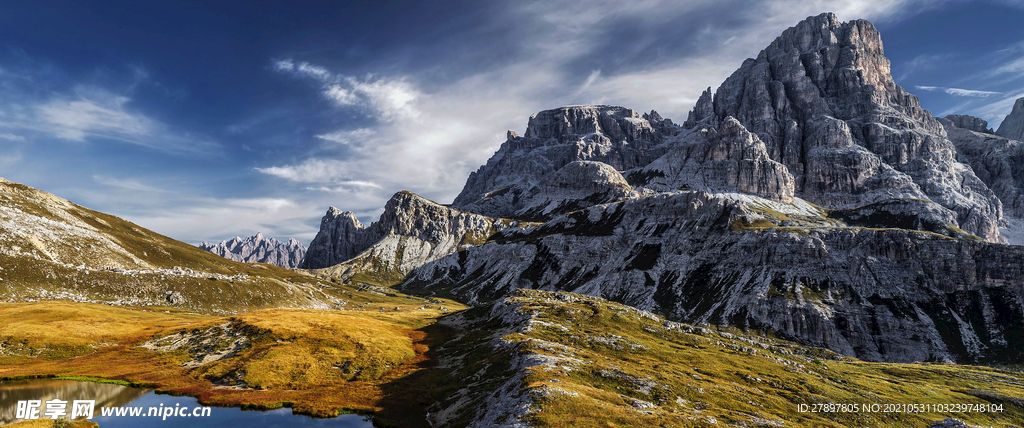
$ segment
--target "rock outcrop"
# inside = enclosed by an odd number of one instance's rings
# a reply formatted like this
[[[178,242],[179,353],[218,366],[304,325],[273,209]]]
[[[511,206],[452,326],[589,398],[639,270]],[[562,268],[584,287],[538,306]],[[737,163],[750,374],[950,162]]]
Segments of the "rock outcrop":
[[[332,207],[324,217],[320,231],[314,239],[302,264],[305,269],[328,269],[322,273],[345,280],[361,273],[376,277],[375,282],[385,285],[404,279],[405,274],[417,267],[467,247],[482,243],[493,233],[507,226],[511,222],[456,210],[428,200],[412,193],[403,191],[395,194],[388,202],[379,220],[365,228],[350,212],[342,212]]]
[[[951,115],[947,115],[944,119],[949,121],[955,127],[981,133],[994,134],[994,131],[988,127],[988,122],[980,118],[974,116],[966,115],[953,114]]]
[[[291,237],[285,244],[273,238],[264,238],[261,232],[253,236],[245,238],[237,237],[214,244],[205,241],[200,244],[199,248],[232,260],[243,262],[250,262],[267,263],[286,268],[297,268],[305,255],[306,249],[300,242]]]
[[[947,130],[950,139],[955,145],[959,157],[971,166],[976,175],[992,190],[1001,201],[1006,216],[1024,220],[1024,142],[950,126]]]
[[[716,128],[702,129],[687,136],[665,155],[630,175],[642,179],[644,188],[660,191],[672,191],[684,189],[699,189],[714,192],[738,192],[751,194],[784,202],[791,202],[795,191],[793,177],[784,165],[770,159],[764,143],[755,135],[746,130],[738,121],[729,116]]]
[[[787,166],[794,178],[797,196],[828,208],[849,208],[892,198],[930,199],[958,213],[958,226],[993,242],[999,239],[998,224],[1002,215],[998,199],[970,169],[956,160],[956,151],[939,122],[920,106],[918,99],[893,82],[878,30],[869,22],[861,20],[842,23],[832,14],[824,14],[807,19],[787,30],[754,59],[749,59],[716,90],[714,97],[702,96],[686,123],[688,127],[713,126],[731,115],[766,143],[770,158]]]
[[[329,267],[350,259],[372,245],[380,237],[363,226],[353,212],[347,211],[342,211],[332,206],[322,218],[320,228],[317,234],[311,242],[306,254],[299,267],[305,269],[313,269]]]
[[[593,205],[607,203],[638,196],[623,176],[616,169],[605,163],[593,161],[576,161],[566,165],[559,170],[535,192],[525,197],[522,203],[523,207],[515,213],[514,217],[530,220],[541,220],[585,208]]]
[[[1013,140],[1024,141],[1024,97],[1016,100],[1011,113],[1006,116],[995,133],[1000,136]]]
[[[663,130],[677,128],[671,122],[663,119],[655,112],[647,116],[654,124],[631,109],[612,106],[572,106],[540,112],[531,116],[524,136],[520,137],[510,130],[507,140],[487,163],[471,174],[464,188],[452,205],[456,208],[494,217],[511,217],[524,208],[524,202],[540,189],[556,171],[575,161],[595,161],[605,163],[620,171],[644,166],[666,152]]]

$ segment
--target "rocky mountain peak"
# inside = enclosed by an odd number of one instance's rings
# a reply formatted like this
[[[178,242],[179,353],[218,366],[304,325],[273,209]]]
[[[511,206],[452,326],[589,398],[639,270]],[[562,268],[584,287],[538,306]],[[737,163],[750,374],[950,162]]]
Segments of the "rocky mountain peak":
[[[1010,114],[1004,119],[995,133],[1000,136],[1013,140],[1024,141],[1024,97],[1016,100],[1013,108]]]
[[[586,138],[594,134],[604,137],[611,142],[634,141],[643,139],[650,140],[656,137],[651,124],[631,109],[617,106],[568,106],[555,109],[542,111],[531,116],[524,137],[539,139],[554,139],[562,143],[582,137]]]
[[[716,91],[710,102],[706,92],[691,112],[685,126],[695,128],[701,121],[713,126],[731,115],[765,143],[769,157],[786,166],[795,179],[795,195],[828,208],[849,208],[866,205],[896,197],[930,199],[957,213],[958,226],[994,242],[999,239],[998,225],[1002,217],[1002,206],[989,188],[967,166],[957,161],[955,146],[948,140],[945,129],[929,112],[921,108],[918,99],[894,83],[878,30],[866,20],[840,22],[832,13],[810,17],[787,30],[754,58],[746,60]]]
[[[464,188],[452,204],[455,208],[494,217],[510,217],[527,207],[522,203],[528,199],[531,193],[542,188],[556,171],[575,161],[592,161],[604,163],[619,171],[644,166],[667,151],[666,138],[677,126],[655,112],[641,116],[636,111],[623,107],[598,105],[594,106],[568,106],[539,112],[531,116],[526,131],[522,137],[510,132],[506,140],[488,162],[470,175]]]
[[[463,247],[482,243],[491,233],[507,226],[501,220],[461,211],[437,203],[407,191],[396,192],[387,203],[380,219],[364,229],[345,215],[334,216],[332,221],[325,220],[327,227],[322,227],[312,243],[302,266],[307,269],[318,269],[331,268],[332,275],[336,274],[346,279],[350,278],[357,272],[372,272],[378,276],[394,275],[400,278],[414,268],[452,253]]]
[[[322,218],[319,232],[310,244],[309,249],[298,267],[307,269],[324,267],[333,265],[349,259],[359,253],[369,245],[366,241],[373,238],[364,238],[366,228],[351,211],[343,211],[331,206]]]

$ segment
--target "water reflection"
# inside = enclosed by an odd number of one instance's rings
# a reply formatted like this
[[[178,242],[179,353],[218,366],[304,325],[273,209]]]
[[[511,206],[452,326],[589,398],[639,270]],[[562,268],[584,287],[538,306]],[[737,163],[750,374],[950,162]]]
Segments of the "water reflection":
[[[45,401],[57,398],[67,401],[88,399],[96,401],[96,409],[103,407],[119,407],[127,404],[152,391],[148,389],[134,388],[119,385],[65,380],[39,379],[11,381],[0,382],[0,425],[8,424],[15,421],[17,402],[23,400],[40,400]],[[46,409],[44,405],[40,413]]]
[[[91,420],[98,423],[102,428],[135,428],[141,426],[151,426],[163,428],[191,428],[249,426],[272,427],[324,427],[369,428],[373,426],[368,417],[356,415],[344,415],[330,419],[316,419],[300,415],[293,415],[290,409],[285,408],[272,411],[244,411],[238,408],[215,407],[209,410],[209,417],[157,417],[101,416],[101,407],[140,407],[143,416],[150,407],[179,407],[193,409],[201,406],[195,398],[160,395],[149,389],[134,388],[117,385],[49,379],[9,381],[0,382],[0,426],[15,422],[17,402],[21,400],[48,400],[56,398],[70,402],[76,400],[96,400],[95,417]]]

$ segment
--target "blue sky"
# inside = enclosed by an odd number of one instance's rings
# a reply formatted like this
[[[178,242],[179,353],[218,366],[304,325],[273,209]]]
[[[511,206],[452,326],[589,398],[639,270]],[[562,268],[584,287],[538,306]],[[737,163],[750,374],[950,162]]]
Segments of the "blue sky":
[[[716,87],[746,58],[754,56],[787,27],[810,15],[832,10],[843,20],[865,18],[880,28],[895,79],[936,115],[963,113],[980,115],[995,127],[1024,89],[1024,1],[703,1],[548,1],[480,2],[136,2],[8,2],[0,7],[0,176],[22,182],[191,243],[257,233],[309,242],[328,206],[354,211],[364,222],[373,222],[392,193],[406,189],[447,204],[459,192],[467,177],[499,147],[508,128],[522,133],[530,113],[564,105],[597,103],[623,105],[682,121],[703,88]]]

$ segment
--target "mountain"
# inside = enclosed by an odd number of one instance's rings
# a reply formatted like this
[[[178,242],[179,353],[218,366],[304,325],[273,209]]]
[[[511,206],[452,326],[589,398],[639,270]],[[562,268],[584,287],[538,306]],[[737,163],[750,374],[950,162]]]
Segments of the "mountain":
[[[321,228],[312,242],[301,267],[323,275],[347,281],[354,278],[364,283],[389,286],[401,282],[412,269],[460,250],[485,242],[492,234],[517,222],[460,211],[423,198],[410,192],[403,191],[395,194],[388,202],[379,220],[368,227],[362,225],[353,213],[331,207],[321,221]]]
[[[292,238],[285,244],[273,238],[264,238],[260,232],[255,235],[244,239],[237,237],[214,244],[204,241],[197,247],[232,260],[250,263],[254,262],[270,264],[286,268],[294,268],[298,267],[306,252],[305,247],[298,241]]]
[[[1010,139],[1017,140],[1024,140],[1024,97],[1016,100],[1011,113],[1002,121],[998,129],[995,133],[1000,136]]]
[[[533,114],[522,137],[511,131],[497,152],[471,176],[450,208],[509,220],[485,234],[486,239],[388,275],[388,282],[404,292],[451,297],[474,304],[493,301],[522,288],[567,291],[601,297],[684,322],[720,324],[775,332],[782,337],[871,361],[1009,362],[1024,359],[1024,247],[1006,246],[1004,208],[1016,215],[1013,188],[1017,181],[1012,160],[1004,161],[1012,174],[973,167],[981,157],[957,152],[961,134],[987,125],[969,118],[936,119],[892,79],[879,32],[867,21],[840,22],[832,13],[810,17],[784,32],[755,58],[747,59],[716,91],[706,90],[681,126],[653,112],[642,115],[622,106],[570,106]],[[320,230],[336,248],[346,249],[332,275],[365,276],[380,264],[353,262],[381,235],[348,235],[332,232],[364,229],[348,220],[342,226]],[[395,211],[381,217],[418,216],[417,211]],[[432,218],[424,215],[417,229],[431,229]],[[395,233],[395,237],[416,235],[415,229]],[[402,254],[383,246],[385,257]]]
[[[612,106],[572,106],[540,112],[531,116],[524,137],[509,130],[506,140],[488,162],[470,175],[464,188],[451,205],[455,208],[494,217],[536,217],[530,214],[536,207],[527,206],[528,196],[542,189],[555,173],[575,161],[591,161],[604,163],[616,170],[622,171],[646,165],[666,152],[665,135],[658,129],[675,129],[671,122],[663,120],[656,112],[641,116],[631,109]]]
[[[807,19],[785,31],[755,58],[746,60],[716,91],[714,97],[702,96],[687,122],[687,126],[715,126],[730,116],[764,141],[772,159],[786,165],[794,177],[797,196],[826,208],[850,208],[894,198],[929,199],[956,213],[957,227],[996,243],[999,239],[998,225],[1002,216],[1001,203],[968,166],[956,160],[956,151],[939,122],[920,106],[918,99],[893,82],[879,33],[870,22],[859,20],[842,23],[831,13]]]
[[[0,301],[17,302],[58,299],[131,306],[167,306],[208,313],[231,313],[269,307],[331,308],[346,305],[341,291],[325,287],[326,283],[313,277],[273,266],[244,264],[228,260],[188,244],[160,235],[120,218],[88,209],[56,196],[18,183],[0,179]]]

